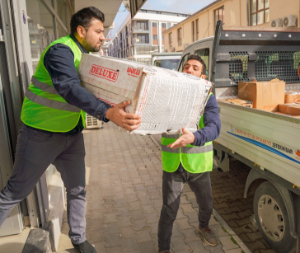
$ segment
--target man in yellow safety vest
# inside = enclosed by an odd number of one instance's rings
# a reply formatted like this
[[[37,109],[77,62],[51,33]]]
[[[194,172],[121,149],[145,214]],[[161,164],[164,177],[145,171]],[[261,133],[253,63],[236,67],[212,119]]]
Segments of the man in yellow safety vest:
[[[158,240],[159,252],[164,253],[170,252],[170,246],[173,224],[177,214],[180,202],[180,197],[184,183],[188,183],[191,189],[195,194],[199,209],[198,219],[199,221],[199,232],[202,240],[211,246],[217,246],[217,241],[214,235],[208,226],[213,207],[210,177],[210,172],[213,167],[213,148],[212,141],[218,137],[220,132],[221,126],[218,104],[214,95],[210,94],[203,114],[199,123],[198,130],[194,133],[190,132],[183,128],[182,135],[171,135],[163,134],[161,139],[162,149],[163,182],[162,186],[163,202],[158,227]],[[202,58],[196,55],[190,55],[184,65],[183,72],[199,77],[205,78],[206,66]]]
[[[71,34],[55,41],[48,46],[42,54],[29,87],[26,92],[22,108],[21,119],[24,124],[19,133],[13,173],[6,186],[0,193],[0,225],[1,225],[15,205],[25,198],[34,188],[39,179],[50,164],[54,164],[61,175],[67,194],[67,209],[69,228],[69,236],[74,247],[81,253],[97,253],[96,249],[86,240],[85,232],[86,224],[85,216],[86,202],[85,179],[85,151],[82,131],[85,126],[85,114],[87,113],[105,122],[112,121],[128,131],[138,128],[141,122],[140,116],[133,114],[126,113],[124,109],[131,101],[122,102],[113,108],[104,102],[97,99],[84,88],[80,86],[80,81],[77,72],[82,53],[97,52],[105,39],[103,33],[104,14],[98,9],[94,7],[87,7],[74,14],[71,19]]]

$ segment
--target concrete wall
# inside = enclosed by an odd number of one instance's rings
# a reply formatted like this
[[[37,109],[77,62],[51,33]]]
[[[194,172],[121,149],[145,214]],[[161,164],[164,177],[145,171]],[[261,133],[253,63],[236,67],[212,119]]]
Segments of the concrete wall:
[[[223,6],[225,14],[224,17],[224,26],[239,27],[246,27],[250,21],[248,23],[247,16],[247,11],[250,11],[250,5],[248,9],[247,7],[247,0],[224,0],[206,9],[199,13],[197,13],[163,33],[164,37],[165,51],[171,52],[170,51],[168,39],[168,35],[171,31],[173,35],[173,41],[172,46],[175,47],[175,51],[179,52],[184,50],[184,46],[193,42],[192,34],[192,22],[198,19],[199,21],[199,34],[198,39],[202,39],[207,37],[214,36],[215,32],[215,22],[214,18],[215,10]],[[298,27],[300,27],[299,21],[300,13],[300,0],[269,0],[269,14],[270,12],[269,22],[256,26],[257,27],[271,27],[271,20],[278,18],[283,18],[289,15],[295,15],[298,19]],[[177,37],[177,29],[182,26],[183,32],[183,41],[182,46],[178,46]],[[249,4],[250,4],[250,0],[248,0]],[[250,13],[248,18],[250,19]]]

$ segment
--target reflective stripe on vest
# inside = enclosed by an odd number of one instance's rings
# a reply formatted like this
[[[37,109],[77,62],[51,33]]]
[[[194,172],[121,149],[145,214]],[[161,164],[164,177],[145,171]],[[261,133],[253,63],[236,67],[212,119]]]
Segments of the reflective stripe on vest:
[[[44,91],[55,95],[59,95],[57,91],[55,90],[54,86],[51,86],[45,83],[41,82],[36,78],[33,75],[31,81],[34,86]]]
[[[177,170],[180,162],[187,172],[194,173],[201,173],[211,171],[213,167],[213,146],[212,142],[207,142],[202,146],[198,146],[188,145],[184,147],[176,149],[171,149],[166,146],[176,141],[180,136],[179,134],[175,134],[169,135],[164,133],[161,140],[162,148],[162,160],[163,170],[169,172],[173,172]],[[199,129],[205,127],[204,121],[202,116],[199,123]],[[211,96],[211,92],[209,96]]]
[[[41,105],[55,109],[62,110],[79,113],[80,111],[81,110],[77,107],[67,103],[66,103],[45,98],[44,98],[35,94],[31,91],[27,89],[26,94],[25,94],[27,98],[36,103]]]
[[[162,145],[162,151],[170,153],[178,153],[191,154],[204,153],[208,152],[213,151],[213,145],[201,146],[202,147],[197,146],[189,147],[182,147],[180,152],[180,149],[173,149],[168,147],[164,145]],[[178,136],[179,138],[179,135]]]
[[[54,132],[67,132],[73,129],[78,123],[80,117],[82,117],[83,126],[85,126],[85,113],[77,107],[66,102],[64,98],[60,96],[53,85],[52,80],[47,70],[44,65],[44,56],[51,46],[59,43],[68,46],[74,54],[74,64],[77,71],[81,58],[81,52],[79,48],[69,35],[59,39],[50,44],[43,52],[41,56],[35,72],[31,79],[31,83],[27,90],[26,89],[25,97],[22,108],[21,119],[26,125],[43,130]]]

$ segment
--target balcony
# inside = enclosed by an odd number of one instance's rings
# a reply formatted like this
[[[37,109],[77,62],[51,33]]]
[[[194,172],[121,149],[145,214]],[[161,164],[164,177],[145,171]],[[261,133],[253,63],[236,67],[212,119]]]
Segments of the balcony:
[[[149,27],[145,26],[132,26],[132,32],[135,33],[149,33]]]
[[[158,53],[158,46],[135,46],[130,48],[130,56],[141,55],[150,55],[152,53]]]

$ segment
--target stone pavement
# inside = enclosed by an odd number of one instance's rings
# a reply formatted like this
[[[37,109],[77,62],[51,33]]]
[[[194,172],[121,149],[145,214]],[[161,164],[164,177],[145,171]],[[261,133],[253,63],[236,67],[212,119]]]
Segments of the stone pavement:
[[[112,123],[104,124],[104,129],[94,130],[84,130],[84,136],[86,149],[87,185],[87,209],[86,213],[87,227],[86,234],[89,241],[94,244],[99,253],[111,253],[132,252],[152,253],[158,251],[157,242],[157,227],[162,201],[161,193],[162,181],[162,172],[160,156],[160,150],[156,143],[148,136],[131,135],[117,127]],[[215,212],[210,221],[210,227],[214,232],[219,242],[218,246],[212,248],[200,240],[197,230],[198,224],[196,198],[186,184],[181,197],[181,203],[173,231],[171,246],[171,252],[178,253],[192,252],[197,253],[233,253],[250,252],[229,227],[225,223],[221,223],[215,218],[219,215]],[[63,221],[62,235],[60,239],[58,253],[75,252],[68,238],[68,228],[66,214]]]
[[[222,172],[215,169],[211,174],[211,178],[213,193],[214,207],[217,211],[230,227],[234,231],[253,253],[276,253],[269,246],[262,237],[262,236],[257,227],[253,226],[249,218],[254,214],[253,205],[253,196],[245,199],[243,195],[246,180],[251,168],[237,160],[232,160],[230,163],[230,172]]]

